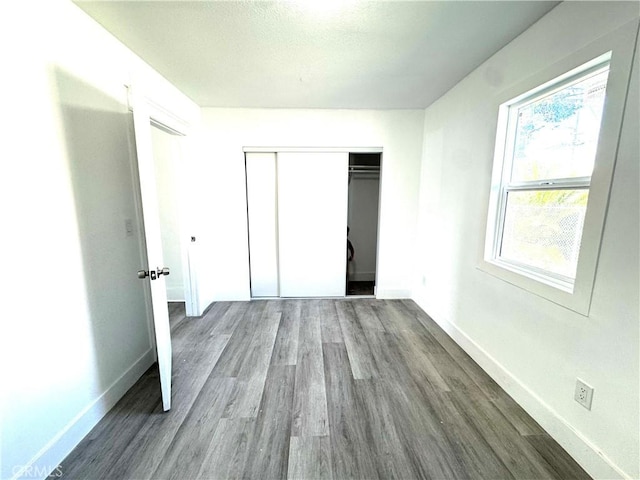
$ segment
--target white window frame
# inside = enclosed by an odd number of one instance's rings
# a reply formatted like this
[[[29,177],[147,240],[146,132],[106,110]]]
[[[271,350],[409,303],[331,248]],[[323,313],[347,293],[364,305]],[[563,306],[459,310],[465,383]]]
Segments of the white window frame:
[[[638,21],[634,20],[614,32],[601,38],[572,55],[502,92],[498,99],[499,109],[485,242],[478,268],[523,289],[584,315],[588,315],[606,214],[630,76],[632,60],[638,29]],[[553,179],[552,185],[540,185],[544,181],[515,183],[509,183],[512,159],[510,153],[515,136],[515,121],[509,122],[509,112],[562,88],[609,65],[609,71],[605,102],[593,173],[591,177],[567,179]],[[501,259],[499,255],[506,209],[506,195],[508,191],[523,190],[560,189],[561,188],[589,188],[589,196],[575,280],[526,265]]]
[[[571,85],[608,70],[610,65],[611,51],[597,59],[572,71],[570,76],[563,76],[548,83],[542,88],[535,89],[505,103],[501,107],[506,113],[506,124],[505,145],[502,151],[502,171],[499,189],[498,210],[496,217],[496,222],[491,231],[493,237],[492,248],[488,261],[505,268],[568,292],[573,293],[575,279],[533,266],[504,258],[500,256],[507,210],[507,197],[510,192],[574,189],[590,190],[591,177],[557,178],[538,179],[534,181],[512,182],[510,178],[512,174],[518,119],[519,109],[566,88]]]

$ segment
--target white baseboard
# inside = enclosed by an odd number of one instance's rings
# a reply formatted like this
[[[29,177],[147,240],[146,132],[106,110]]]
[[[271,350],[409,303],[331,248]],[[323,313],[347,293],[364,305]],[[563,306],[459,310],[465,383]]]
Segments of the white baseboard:
[[[85,408],[71,421],[43,448],[22,468],[22,473],[18,472],[13,476],[11,480],[24,479],[45,479],[51,471],[55,476],[55,470],[65,458],[133,385],[154,362],[154,353],[151,349],[146,352],[127,370],[115,381],[97,398]],[[29,471],[29,475],[23,474]]]
[[[620,468],[595,445],[534,392],[517,378],[495,359],[454,324],[445,319],[430,317],[494,380],[504,390],[562,446],[569,454],[577,462],[594,478],[606,479],[621,478],[630,480],[634,478]],[[418,297],[412,298],[425,312],[426,310]]]

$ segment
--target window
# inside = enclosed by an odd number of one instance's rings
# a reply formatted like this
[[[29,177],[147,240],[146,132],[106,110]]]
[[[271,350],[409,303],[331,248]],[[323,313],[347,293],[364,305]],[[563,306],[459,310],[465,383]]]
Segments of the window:
[[[495,160],[502,164],[495,219],[497,224],[493,226],[489,261],[516,272],[568,292],[573,292],[585,219],[603,112],[609,69],[609,58],[594,65],[580,69],[503,104],[507,119],[503,124],[504,147],[502,157]]]
[[[496,93],[495,104],[499,106],[485,242],[478,264],[480,270],[529,292],[583,315],[589,315],[612,183],[630,81],[638,28],[638,20],[628,23],[549,65]]]

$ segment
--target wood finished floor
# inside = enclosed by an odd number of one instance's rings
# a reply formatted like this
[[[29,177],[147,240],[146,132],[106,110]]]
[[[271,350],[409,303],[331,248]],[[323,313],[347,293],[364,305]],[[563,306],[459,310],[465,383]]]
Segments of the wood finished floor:
[[[587,479],[588,475],[412,301],[355,299],[351,300],[284,300],[214,303],[203,317],[185,318],[182,305],[171,304],[174,367],[172,411],[162,414],[157,371],[152,367],[66,459],[60,468],[65,478],[94,479],[236,479],[394,479]]]

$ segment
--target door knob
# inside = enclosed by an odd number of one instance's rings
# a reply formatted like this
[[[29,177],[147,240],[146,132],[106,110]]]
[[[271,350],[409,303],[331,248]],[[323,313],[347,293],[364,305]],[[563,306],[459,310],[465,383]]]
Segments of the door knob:
[[[162,275],[166,275],[165,276],[170,274],[170,271],[169,267],[164,267],[162,268],[158,267],[157,269],[157,273],[158,277]]]
[[[137,275],[139,279],[143,279],[149,276],[149,272],[144,270],[139,270],[137,273]]]
[[[156,271],[152,270],[148,271],[142,270],[137,271],[137,275],[139,279],[143,279],[147,277],[148,276],[152,280],[156,280],[158,277],[156,273]]]

